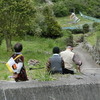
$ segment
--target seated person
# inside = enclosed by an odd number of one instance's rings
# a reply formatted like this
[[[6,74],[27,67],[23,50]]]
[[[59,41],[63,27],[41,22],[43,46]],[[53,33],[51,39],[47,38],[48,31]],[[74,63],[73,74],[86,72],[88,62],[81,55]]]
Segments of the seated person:
[[[62,70],[64,66],[64,62],[62,58],[61,58],[59,54],[60,52],[60,51],[59,47],[54,47],[52,53],[53,51],[53,54],[48,60],[46,64],[47,70],[48,71],[52,74],[57,73],[61,73],[62,74],[63,73]]]
[[[60,56],[63,58],[65,66],[64,64],[65,68],[64,69],[64,73],[68,73],[72,74],[76,73],[76,70],[73,65],[74,62],[77,66],[79,71],[80,71],[80,67],[82,64],[82,63],[78,58],[74,52],[73,51],[72,52],[73,48],[71,44],[68,44],[66,48],[66,50],[65,50],[61,52],[60,51]]]

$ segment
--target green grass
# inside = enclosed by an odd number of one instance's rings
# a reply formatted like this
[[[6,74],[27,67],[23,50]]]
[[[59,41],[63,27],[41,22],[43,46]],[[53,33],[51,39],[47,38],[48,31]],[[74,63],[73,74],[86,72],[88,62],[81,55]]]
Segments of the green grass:
[[[36,80],[36,79],[40,81],[46,81],[55,80],[54,76],[50,75],[49,76],[47,72],[46,74],[46,63],[49,57],[51,57],[52,53],[52,49],[55,45],[56,46],[60,47],[60,49],[65,49],[66,46],[65,41],[65,40],[67,36],[66,31],[64,32],[64,36],[60,38],[53,40],[55,39],[49,39],[34,37],[26,37],[26,41],[24,40],[15,39],[18,41],[12,41],[12,45],[13,45],[17,42],[19,42],[23,44],[23,49],[22,53],[25,59],[24,63],[25,63],[26,68],[29,79],[33,79]],[[14,52],[7,52],[6,49],[6,45],[5,40],[3,40],[2,45],[0,47],[0,61],[5,62],[7,62],[9,58]],[[75,24],[69,24],[66,22],[70,21],[69,16],[67,17],[57,18],[58,21],[62,27],[66,27],[73,26],[81,24],[88,22],[90,22],[89,20],[83,19],[81,17],[81,21],[79,23]],[[0,80],[13,80],[7,77],[10,75],[12,75],[12,73],[10,73],[5,64],[1,63],[0,64]],[[30,59],[37,60],[41,62],[39,65],[33,66],[31,67],[39,68],[44,67],[43,69],[29,70],[30,66],[29,67],[28,62]],[[89,42],[90,41],[92,37],[89,39],[88,37]],[[74,36],[74,38],[77,38],[77,36]],[[60,77],[62,75],[56,75]]]
[[[78,26],[81,24],[83,24],[93,22],[87,19],[82,18],[80,15],[77,15],[77,17],[81,20],[79,22],[75,24],[71,23],[68,22],[72,22],[72,21],[69,16],[65,17],[63,17],[57,18],[58,23],[63,27],[67,27]]]
[[[53,40],[54,39],[48,39],[42,38],[32,37],[34,38],[29,37],[30,38],[26,41],[23,40],[19,41],[12,41],[13,46],[16,42],[19,42],[23,44],[23,49],[22,53],[25,59],[24,60],[25,66],[27,66],[26,68],[28,76],[30,76],[28,77],[34,79],[38,78],[37,79],[42,81],[46,80],[50,80],[54,79],[45,72],[46,68],[45,67],[46,67],[46,63],[49,57],[51,57],[52,53],[52,48],[55,46],[57,46],[61,48],[65,48],[64,40],[63,39],[67,37],[64,37]],[[7,52],[6,49],[5,41],[3,39],[2,45],[0,47],[0,61],[5,62],[7,62],[9,58],[14,52]],[[0,80],[13,80],[7,77],[10,75],[12,75],[12,73],[10,73],[5,64],[1,63],[0,64]],[[29,69],[30,67],[28,64],[28,61],[31,59],[35,60],[33,59],[40,61],[40,64],[36,65],[37,66],[32,66],[33,68],[36,67],[34,68],[39,68],[44,67],[43,69],[32,70],[31,72],[33,73],[30,73]],[[31,38],[31,40],[29,39]]]
[[[96,33],[91,35],[87,37],[86,36],[86,41],[88,41],[92,46],[96,44],[97,38],[97,34]]]
[[[58,23],[63,27],[69,27],[76,26],[80,27],[82,25],[88,23],[86,24],[90,23],[94,22],[93,21],[86,19],[82,18],[78,13],[77,17],[81,19],[80,20],[79,22],[75,24],[71,23],[67,23],[73,20],[70,20],[69,16],[65,17],[57,18]],[[86,40],[92,45],[95,45],[96,43],[97,35],[98,33],[97,32],[93,32],[93,34],[87,37],[86,36]],[[74,40],[77,40],[78,38],[79,37],[83,34],[73,34]]]

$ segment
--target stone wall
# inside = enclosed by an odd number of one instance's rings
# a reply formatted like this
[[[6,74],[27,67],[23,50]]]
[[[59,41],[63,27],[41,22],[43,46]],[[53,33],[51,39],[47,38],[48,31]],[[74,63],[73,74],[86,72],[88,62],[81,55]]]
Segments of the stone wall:
[[[95,62],[100,65],[100,42],[99,39],[96,43],[96,45],[92,46],[93,45],[89,45],[91,44],[85,41],[83,43],[83,48],[85,48],[90,54]]]

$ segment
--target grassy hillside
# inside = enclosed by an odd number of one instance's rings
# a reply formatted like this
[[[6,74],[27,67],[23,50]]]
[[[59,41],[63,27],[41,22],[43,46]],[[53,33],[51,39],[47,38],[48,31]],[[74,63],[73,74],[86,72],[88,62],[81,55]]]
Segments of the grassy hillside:
[[[21,40],[15,39],[18,41],[12,41],[13,46],[16,42],[21,42],[23,44],[23,48],[24,47],[22,52],[24,57],[25,57],[25,63],[24,61],[27,71],[27,73],[30,79],[33,78],[31,79],[36,79],[44,81],[47,80],[51,80],[54,78],[52,77],[46,73],[45,68],[46,66],[45,65],[47,60],[52,54],[52,49],[55,45],[56,46],[60,47],[60,49],[65,49],[65,40],[67,36],[66,32],[63,37],[53,40],[53,39],[38,38],[36,37],[26,37],[26,40]],[[67,27],[74,26],[86,23],[87,22],[92,22],[90,21],[82,18],[78,15],[80,18],[81,19],[79,23],[75,24],[68,24],[68,23],[70,20],[69,16],[67,17],[57,18],[57,20],[60,24],[63,27]],[[7,60],[8,60],[10,56],[13,52],[7,52],[6,49],[5,40],[3,40],[2,45],[0,47],[0,62],[7,62]],[[13,80],[7,77],[10,75],[12,75],[7,68],[4,63],[0,63],[0,80]],[[31,59],[40,61],[40,64],[35,66],[32,66],[28,65],[28,61]],[[30,67],[35,68],[40,68],[45,67],[42,69],[38,69],[30,71],[29,69]]]
[[[74,24],[72,23],[68,23],[73,21],[68,17],[70,16],[65,17],[57,18],[57,20],[62,27],[69,27],[76,26],[81,27],[79,26],[83,25],[87,23],[88,24],[89,23],[93,23],[93,21],[86,19],[83,18],[79,15],[76,16],[81,19],[80,20],[78,23]],[[86,34],[90,34],[93,33],[93,34],[85,38],[88,42],[90,42],[91,45],[95,45],[97,36],[98,33],[96,31],[92,31]],[[75,39],[81,35],[81,34],[76,35],[74,34],[73,36]]]
[[[22,43],[24,48],[23,49],[22,53],[25,58],[25,63],[24,61],[27,70],[28,76],[34,79],[42,79],[41,77],[43,76],[43,80],[45,80],[45,68],[44,69],[40,69],[31,71],[31,75],[29,69],[30,65],[28,65],[28,61],[31,59],[35,60],[40,61],[40,64],[36,66],[31,66],[33,69],[34,67],[37,68],[46,67],[45,65],[47,60],[52,54],[52,49],[55,45],[56,46],[60,47],[60,49],[65,49],[65,42],[64,40],[66,37],[59,38],[54,40],[52,39],[39,38],[35,37],[29,37],[28,36],[27,41],[22,40],[20,41],[12,41],[13,46],[16,42],[18,42]],[[7,52],[6,49],[5,40],[3,40],[3,42],[1,46],[0,47],[0,62],[7,62],[7,60],[8,60],[10,56],[13,52]],[[12,75],[7,68],[4,63],[0,63],[0,80],[13,80],[7,77],[10,75]],[[47,76],[50,77],[50,76],[51,75]],[[42,76],[41,75],[42,73]]]
[[[66,17],[61,17],[59,18],[58,16],[57,20],[62,27],[66,27],[79,26],[82,24],[93,22],[94,21],[91,21],[87,19],[82,18],[80,15],[77,15],[77,17],[81,20],[79,22],[75,24],[71,23],[73,21],[70,19],[70,15]]]

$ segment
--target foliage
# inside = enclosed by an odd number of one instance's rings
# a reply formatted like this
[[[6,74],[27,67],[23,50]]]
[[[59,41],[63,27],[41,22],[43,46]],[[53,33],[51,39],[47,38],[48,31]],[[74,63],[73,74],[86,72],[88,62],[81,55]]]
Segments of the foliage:
[[[89,25],[88,24],[84,24],[83,27],[83,29],[84,33],[85,33],[89,32]]]
[[[31,0],[24,0],[18,1],[20,0],[15,0],[9,1],[11,0],[4,0],[6,1],[1,1],[0,4],[0,23],[1,21],[0,26],[0,30],[4,35],[5,38],[8,51],[12,50],[11,49],[11,46],[12,36],[19,36],[23,37],[25,33],[31,25],[31,21],[33,18],[33,14],[34,16],[35,10],[33,4]]]
[[[50,75],[47,74],[49,73],[46,73],[45,69],[47,60],[52,54],[52,48],[56,46],[60,47],[60,49],[65,49],[65,47],[66,45],[64,40],[68,37],[66,36],[69,36],[69,34],[63,32],[65,35],[63,37],[55,39],[46,38],[36,37],[35,36],[33,37],[29,36],[27,39],[27,41],[21,40],[16,39],[16,37],[14,37],[14,40],[18,40],[16,41],[12,41],[12,43],[13,47],[15,43],[18,42],[22,43],[23,44],[23,48],[22,53],[25,59],[24,61],[26,68],[28,76],[30,77],[30,73],[31,73],[32,79],[37,79],[41,81],[44,80],[54,80],[54,78]],[[0,48],[0,53],[1,51],[0,56],[1,60],[0,61],[3,62],[7,62],[11,54],[13,54],[13,52],[6,52],[5,41],[4,39],[2,42],[2,44]],[[11,79],[7,77],[13,74],[9,72],[5,64],[0,63],[0,80],[11,80]],[[41,69],[33,70],[32,73],[29,70],[30,65],[28,65],[28,61],[31,59],[34,59],[39,61],[41,62],[40,64],[36,66],[31,66],[34,68],[39,68],[44,67],[44,69]]]
[[[97,42],[98,40],[100,44],[100,33],[98,34],[97,35]],[[100,31],[99,30],[99,32],[100,32]]]
[[[89,36],[85,38],[87,42],[88,41],[92,46],[96,44],[97,36],[96,32],[95,34]]]
[[[100,26],[99,24],[96,28],[96,31],[100,31]]]
[[[52,12],[52,11],[51,7],[47,5],[46,7],[45,5],[43,12],[44,18],[44,22],[45,22],[43,26],[44,28],[43,29],[42,36],[45,37],[50,38],[54,38],[61,37],[62,36],[61,31],[61,27],[56,20]]]
[[[51,76],[53,75],[49,74],[46,70],[42,70],[44,71],[40,71],[37,73],[36,74],[32,79],[37,79],[39,81],[49,81],[56,80]]]
[[[83,12],[83,13],[93,17],[100,18],[100,8],[99,10],[100,5],[99,1],[95,0],[96,1],[90,0],[85,1],[87,0],[52,0],[54,3],[54,12],[57,18],[58,17],[60,16],[58,15],[62,16],[60,15],[65,16],[67,13],[67,15],[73,13],[71,12],[75,12],[77,15],[79,12],[79,11]],[[62,11],[63,8],[65,10]],[[63,15],[62,13],[63,12]]]
[[[42,68],[40,67],[45,67],[45,64],[49,56],[50,57],[52,54],[52,48],[55,46],[57,46],[61,48],[61,49],[65,49],[66,43],[72,43],[73,37],[71,33],[72,32],[68,30],[59,31],[60,30],[61,30],[61,27],[66,26],[73,26],[71,23],[70,25],[65,21],[69,21],[69,16],[67,17],[62,17],[59,23],[57,22],[53,14],[52,9],[52,8],[40,6],[36,9],[37,11],[35,12],[35,9],[31,10],[28,11],[30,11],[32,10],[32,14],[26,14],[29,12],[25,11],[23,14],[24,8],[23,7],[25,7],[26,3],[24,6],[21,6],[25,3],[21,3],[24,0],[20,1],[20,6],[21,9],[14,8],[14,11],[18,10],[20,12],[13,12],[12,7],[11,12],[13,16],[17,15],[14,18],[9,16],[11,14],[8,14],[7,18],[6,17],[7,16],[3,16],[3,14],[7,15],[6,12],[7,11],[9,7],[7,8],[1,9],[0,14],[1,14],[0,17],[1,25],[2,23],[4,26],[5,27],[1,27],[2,25],[0,26],[0,29],[0,30],[5,28],[6,29],[10,29],[10,28],[6,26],[7,23],[4,22],[8,21],[11,24],[13,22],[11,26],[12,26],[11,31],[12,32],[14,33],[14,36],[12,36],[12,47],[16,42],[20,42],[22,43],[24,48],[22,52],[25,58],[25,66],[29,66],[28,64],[28,60],[31,59],[35,59],[42,62],[39,64],[41,65],[35,66],[32,67],[37,67]],[[32,77],[33,79],[44,80],[51,80],[53,79],[50,74],[50,76],[47,75],[49,74],[45,72],[45,68],[42,70],[34,70],[32,73]],[[0,55],[1,61],[7,62],[6,61],[9,59],[10,55],[14,52],[6,52],[6,44],[5,46],[6,41],[4,39],[0,48]],[[1,69],[0,75],[0,79],[3,80],[11,80],[6,76],[11,75],[11,74],[5,66],[5,64],[0,64],[0,71]],[[59,34],[61,34],[62,37],[54,39],[48,38],[42,38],[36,36],[42,36],[46,34],[46,37],[48,34],[48,36],[53,33],[54,36],[53,38],[57,36],[55,35],[54,35],[56,32],[55,26],[52,27],[54,28],[51,28],[52,24],[56,25],[55,24],[55,23],[58,24],[57,30],[58,30]],[[77,0],[73,2],[73,0],[67,0],[69,2],[65,2],[67,8],[69,12],[67,13],[70,13],[73,9],[76,11],[76,7],[75,10],[74,8],[75,2],[80,1],[82,1],[83,2],[84,0]],[[89,10],[93,11],[89,8],[88,8],[87,3],[88,5],[87,1],[85,0],[87,2],[84,2],[85,5],[83,6],[87,6],[85,9],[85,11],[83,7],[84,14],[85,13]],[[93,35],[97,35],[95,34],[93,34],[91,38],[90,36],[89,39],[86,39],[90,42],[94,42],[96,40]],[[32,33],[32,36],[30,36],[24,35],[25,32],[29,32]],[[20,36],[26,38],[27,41],[22,40],[18,37]],[[79,22],[82,23],[88,22],[88,20],[82,19],[83,20]],[[28,75],[28,76],[30,75],[29,68],[30,67],[26,67]],[[77,4],[77,13],[79,9],[82,9],[82,8],[78,7],[79,5]],[[98,26],[98,33],[100,29],[100,26]],[[62,0],[53,0],[54,1],[59,1],[61,2]],[[19,20],[21,18],[23,19],[23,22]],[[33,14],[36,14],[36,17],[32,17],[35,15]],[[32,15],[30,16],[25,16],[23,15]],[[7,20],[8,17],[11,21]],[[21,27],[22,30],[18,31]],[[16,28],[16,22],[18,26]],[[0,8],[1,6],[1,1],[0,3]],[[13,2],[8,2],[11,3],[15,3]],[[14,7],[14,4],[11,5]],[[19,13],[18,17],[17,14],[17,13]],[[25,20],[24,22],[24,18],[26,18]],[[25,23],[25,27],[23,27],[24,25]],[[26,1],[28,2],[30,0]],[[43,2],[41,0],[39,1]],[[67,1],[65,0],[63,0],[63,1]],[[32,5],[34,4],[32,3],[31,3]],[[42,9],[43,7],[44,9],[44,10]],[[26,10],[28,10],[28,9],[24,9]],[[2,12],[5,11],[5,13]],[[18,19],[18,20],[16,20],[14,19]],[[60,22],[60,26],[61,25],[60,27],[59,24]],[[7,33],[10,34],[10,33],[11,32]],[[28,6],[26,7],[28,8]],[[76,23],[75,25],[77,25]],[[50,27],[48,27],[49,25]],[[0,34],[1,36],[1,32]],[[16,3],[16,0],[15,1]],[[33,7],[34,9],[34,6]],[[1,20],[2,19],[4,20]],[[52,30],[53,29],[55,30]],[[33,36],[35,37],[32,37]]]
[[[33,0],[37,3],[45,3],[45,0]]]
[[[69,14],[68,11],[69,13],[68,9],[63,1],[59,2],[54,5],[54,13],[56,17],[61,17],[66,16]]]
[[[35,24],[34,18],[35,20],[34,16],[35,17],[36,10],[33,5],[34,5],[32,1],[31,3],[31,0],[26,0],[18,2],[18,3],[16,11],[17,13],[20,17],[20,19],[18,19],[19,22],[16,29],[16,33],[20,36],[22,35],[22,38],[24,34],[25,36],[25,34],[30,28],[34,28],[33,24]]]
[[[66,37],[65,42],[66,40],[66,45],[69,44],[73,45],[73,36],[71,32],[72,31],[66,30],[67,35],[68,33],[68,37]]]
[[[72,12],[79,13],[79,11],[80,11],[91,16],[98,17],[99,19],[100,13],[100,8],[99,10],[100,3],[97,3],[100,1],[87,0],[89,1],[83,0],[52,0],[52,1],[54,4],[53,9],[50,4],[44,3],[47,1],[43,0],[20,0],[15,0],[9,1],[11,0],[0,1],[0,22],[1,22],[0,26],[0,30],[4,35],[7,42],[7,48],[11,49],[11,42],[13,37],[15,36],[21,39],[25,36],[24,35],[26,36],[26,34],[33,36],[38,36],[54,38],[60,37],[62,36],[61,31],[61,27],[54,17],[54,15],[58,16],[58,17],[62,16],[66,16],[72,13]],[[33,4],[34,3],[36,4]],[[48,12],[50,13],[47,13]],[[45,13],[47,14],[44,14]]]
[[[84,33],[83,29],[75,29],[71,30],[72,32],[72,34],[77,34]]]
[[[94,22],[92,25],[93,28],[95,28],[100,24],[98,22]]]

